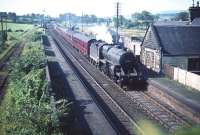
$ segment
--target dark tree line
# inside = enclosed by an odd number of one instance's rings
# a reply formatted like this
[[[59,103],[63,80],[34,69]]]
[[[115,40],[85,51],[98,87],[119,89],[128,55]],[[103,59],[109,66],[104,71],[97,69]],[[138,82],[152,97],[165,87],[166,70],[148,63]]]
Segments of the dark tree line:
[[[85,14],[81,16],[78,16],[74,14],[70,13],[66,13],[64,14],[60,14],[59,17],[59,21],[64,21],[64,22],[73,24],[76,23],[82,23],[86,24],[95,23],[105,23],[111,21],[111,19],[107,18],[100,18],[94,15],[89,15]]]
[[[151,13],[147,11],[143,11],[140,13],[136,13],[132,14],[132,18],[136,23],[136,24],[140,26],[147,27],[151,24],[159,19],[159,16],[155,15],[154,15]]]
[[[47,18],[51,18],[49,16],[45,16],[42,14],[34,14],[34,13],[23,15],[20,16],[13,12],[7,12],[9,13],[5,12],[0,12],[0,16],[6,16],[8,22],[23,23],[41,23],[41,21],[45,18],[43,17]]]
[[[135,27],[138,28],[144,28],[146,29],[149,25],[155,21],[156,21],[160,18],[158,17],[160,16],[154,15],[151,13],[147,11],[143,11],[139,13],[136,13],[132,14],[130,19],[125,18],[124,16],[120,16],[119,19],[119,21],[120,27],[131,28]],[[116,17],[113,18],[114,26],[116,26],[117,19],[116,18]]]
[[[128,19],[125,17],[121,15],[119,18],[119,21],[120,27],[131,28],[135,27],[140,28],[145,28],[152,23],[157,20],[158,20],[159,17],[156,15],[154,15],[147,11],[142,11],[141,13],[137,13],[133,14],[132,15],[130,19]],[[60,14],[59,17],[59,21],[61,22],[65,22],[67,24],[72,24],[81,23],[85,24],[98,23],[107,23],[105,24],[109,25],[113,22],[115,27],[117,21],[116,17],[110,18],[100,18],[94,15],[86,15],[78,16],[74,14],[68,13],[64,13],[66,14]]]
[[[0,16],[4,16],[5,17],[9,20],[14,21],[12,22],[16,22],[17,18],[17,17],[16,13],[12,12],[7,12],[9,13],[5,12],[0,12]]]
[[[189,19],[189,13],[185,11],[178,13],[175,15],[176,16],[172,18],[172,20],[179,21],[188,21]]]
[[[151,13],[147,11],[141,11],[143,12],[138,12],[131,15],[131,18],[127,18],[121,15],[119,18],[119,23],[120,27],[129,28],[140,28],[145,29],[152,23],[158,20],[160,15],[154,15]],[[101,18],[94,15],[89,15],[85,14],[81,16],[76,15],[71,13],[66,13],[64,14],[60,14],[58,19],[57,20],[61,22],[64,22],[72,27],[76,25],[77,24],[81,24],[79,23],[85,24],[98,23],[96,24],[105,23],[108,25],[110,25],[113,21],[115,27],[117,22],[116,17],[110,18]],[[0,12],[0,16],[7,16],[7,20],[10,21],[20,23],[41,23],[45,20],[52,20],[52,19],[49,15],[48,17],[43,15],[44,14],[37,14],[31,13],[33,14],[28,14],[20,16],[16,15],[16,13],[10,12]],[[173,18],[172,16],[171,20],[182,21],[188,21],[189,19],[189,13],[187,12],[179,12],[181,13],[177,13]]]
[[[119,19],[119,21],[120,27],[129,28],[138,28],[145,29],[151,24],[154,22],[158,21],[160,17],[160,15],[159,14],[155,15],[154,15],[151,13],[147,11],[144,11],[140,12],[139,14],[139,12],[132,14],[130,19],[125,18],[124,16],[120,16]],[[189,13],[187,12],[180,12],[175,14],[173,15],[175,16],[170,17],[168,21],[188,21],[189,19]],[[117,21],[116,17],[113,18],[114,26],[116,26]]]

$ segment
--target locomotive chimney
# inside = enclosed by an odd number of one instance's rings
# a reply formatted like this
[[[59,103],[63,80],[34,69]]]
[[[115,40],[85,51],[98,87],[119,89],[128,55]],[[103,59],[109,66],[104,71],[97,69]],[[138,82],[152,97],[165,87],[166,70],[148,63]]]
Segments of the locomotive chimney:
[[[197,5],[195,7],[194,1],[195,0],[193,0],[193,4],[192,7],[189,8],[190,18],[191,23],[195,18],[200,18],[200,12],[199,1],[197,1]]]

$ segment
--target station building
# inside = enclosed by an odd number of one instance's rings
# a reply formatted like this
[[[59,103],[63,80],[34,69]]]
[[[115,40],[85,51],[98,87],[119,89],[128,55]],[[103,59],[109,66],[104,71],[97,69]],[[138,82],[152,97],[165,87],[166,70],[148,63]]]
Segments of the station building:
[[[197,6],[193,6],[189,8],[190,14],[190,21],[185,22],[181,21],[172,21],[160,22],[156,22],[149,27],[146,34],[144,38],[144,40],[141,46],[141,54],[140,58],[143,65],[144,65],[149,69],[158,73],[161,73],[165,64],[172,65],[170,66],[178,67],[191,72],[195,72],[200,73],[200,10],[199,3],[197,3]]]

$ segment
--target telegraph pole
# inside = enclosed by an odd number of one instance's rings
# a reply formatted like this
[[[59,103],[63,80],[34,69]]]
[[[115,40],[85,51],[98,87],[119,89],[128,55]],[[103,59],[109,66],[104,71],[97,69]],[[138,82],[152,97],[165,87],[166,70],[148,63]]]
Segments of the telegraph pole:
[[[116,4],[116,18],[117,16],[116,25],[116,43],[119,43],[119,16],[120,12],[119,14],[120,7],[120,3],[118,1]]]
[[[71,17],[70,12],[68,15],[68,20],[70,30],[71,28]]]
[[[7,15],[5,19],[6,19],[6,34],[7,32]]]
[[[83,33],[83,13],[82,11],[81,23],[81,30]]]
[[[43,10],[43,27],[42,25],[43,29],[45,35],[46,31],[46,29],[47,27],[45,19],[45,16],[46,12],[45,14],[46,10],[44,8]]]
[[[6,22],[6,28],[5,35],[5,39],[6,41],[8,36],[7,33],[7,14],[5,17],[6,21],[5,24]]]
[[[65,27],[67,27],[67,14],[63,15],[65,16]]]
[[[43,9],[43,27],[45,30],[45,9]]]
[[[2,15],[0,16],[1,20],[1,37],[2,35],[1,39],[2,37],[2,43],[4,40],[3,27],[3,19]]]
[[[2,40],[4,43],[7,39],[7,15],[2,15],[0,16],[1,18],[1,28],[2,36]],[[6,29],[4,32],[4,18],[3,20],[4,16],[6,20],[5,21],[6,25]]]

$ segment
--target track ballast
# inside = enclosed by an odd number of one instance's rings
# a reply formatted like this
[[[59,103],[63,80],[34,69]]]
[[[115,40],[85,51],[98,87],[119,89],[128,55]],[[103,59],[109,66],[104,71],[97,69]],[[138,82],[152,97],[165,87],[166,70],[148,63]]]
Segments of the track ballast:
[[[137,122],[141,120],[142,119],[148,119],[147,117],[161,123],[159,124],[170,132],[174,132],[176,130],[181,127],[189,127],[190,125],[184,118],[180,117],[175,113],[166,108],[150,97],[143,92],[141,92],[135,91],[130,93],[124,91],[117,85],[111,80],[99,71],[92,65],[89,62],[86,58],[82,56],[65,41],[58,33],[56,34],[52,32],[51,33],[52,35],[56,41],[60,43],[60,48],[62,48],[63,52],[69,54],[77,60],[80,66],[78,69],[80,72],[82,69],[82,76],[86,77],[86,80],[95,82],[98,87],[94,86],[95,92],[104,102],[111,110],[111,111],[115,113],[116,117],[121,121],[123,125],[125,125],[126,129],[130,131],[134,129],[136,129],[143,133],[142,129],[138,126]],[[90,76],[89,78],[85,76]],[[148,116],[144,115],[147,114]],[[142,111],[143,113],[140,112]]]

